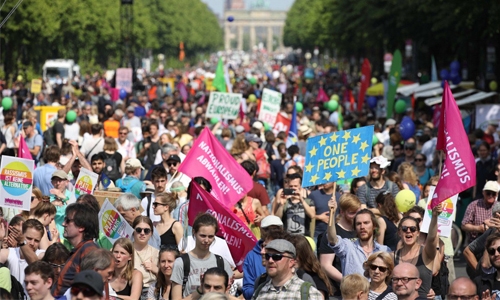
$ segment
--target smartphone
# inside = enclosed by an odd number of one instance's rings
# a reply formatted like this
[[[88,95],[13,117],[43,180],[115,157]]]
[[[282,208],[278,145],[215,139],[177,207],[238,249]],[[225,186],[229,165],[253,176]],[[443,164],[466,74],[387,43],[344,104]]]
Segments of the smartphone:
[[[293,195],[295,194],[295,190],[293,189],[284,188],[283,190],[283,194],[286,195]]]

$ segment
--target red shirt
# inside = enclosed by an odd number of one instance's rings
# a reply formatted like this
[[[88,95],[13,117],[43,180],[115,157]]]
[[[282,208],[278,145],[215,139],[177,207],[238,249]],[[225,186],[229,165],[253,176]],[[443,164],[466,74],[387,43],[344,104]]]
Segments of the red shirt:
[[[260,183],[254,181],[252,190],[249,191],[247,195],[250,197],[258,199],[261,203],[262,206],[267,206],[270,202],[270,200],[266,190]]]

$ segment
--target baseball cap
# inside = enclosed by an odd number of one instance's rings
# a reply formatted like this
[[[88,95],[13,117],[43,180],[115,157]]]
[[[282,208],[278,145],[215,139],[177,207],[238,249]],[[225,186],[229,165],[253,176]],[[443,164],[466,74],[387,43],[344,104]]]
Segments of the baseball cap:
[[[126,161],[126,167],[139,168],[144,169],[144,168],[139,160],[135,158],[131,158]]]
[[[252,125],[253,128],[258,129],[259,129],[259,130],[263,128],[263,123],[259,121],[255,121]]]
[[[23,124],[23,128],[26,128],[34,125],[32,123],[31,121],[25,121]]]
[[[262,143],[261,139],[255,134],[249,134],[245,137],[245,141],[248,142],[256,142],[260,144],[261,143]]]
[[[487,181],[483,189],[483,191],[492,191],[498,193],[500,189],[499,184],[495,181]]]
[[[72,287],[76,285],[81,284],[85,285],[92,289],[94,292],[100,296],[103,296],[104,286],[103,280],[102,276],[98,273],[92,270],[85,270],[80,272],[75,276],[75,277],[72,284]]]
[[[135,108],[132,106],[128,106],[127,108],[127,112],[135,112]]]
[[[383,169],[387,167],[391,164],[391,162],[387,160],[388,159],[383,156],[375,156],[377,157],[373,157],[370,161],[370,163],[375,163],[377,164]]]
[[[239,126],[236,126],[235,130],[237,134],[244,132],[245,130],[245,128],[241,125],[237,125]]]
[[[296,250],[294,246],[289,241],[282,239],[276,239],[271,241],[266,245],[265,249],[272,249],[277,251],[281,253],[283,253],[287,252],[291,254],[295,257],[296,255]]]
[[[281,219],[278,217],[274,215],[268,215],[270,216],[266,216],[261,222],[261,228],[266,228],[273,225],[283,227],[283,223]]]
[[[166,161],[175,161],[179,163],[181,162],[181,160],[179,156],[174,154],[175,155],[170,155],[167,159]]]
[[[58,170],[53,173],[51,178],[52,178],[56,177],[61,179],[66,180],[68,179],[68,177],[67,173],[62,170]]]

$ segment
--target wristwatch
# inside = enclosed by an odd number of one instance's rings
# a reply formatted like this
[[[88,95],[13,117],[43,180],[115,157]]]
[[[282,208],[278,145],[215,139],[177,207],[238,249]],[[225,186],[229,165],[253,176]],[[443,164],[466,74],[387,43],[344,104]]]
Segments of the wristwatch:
[[[25,246],[27,243],[25,239],[22,243],[18,243],[18,245],[16,246],[20,247]]]

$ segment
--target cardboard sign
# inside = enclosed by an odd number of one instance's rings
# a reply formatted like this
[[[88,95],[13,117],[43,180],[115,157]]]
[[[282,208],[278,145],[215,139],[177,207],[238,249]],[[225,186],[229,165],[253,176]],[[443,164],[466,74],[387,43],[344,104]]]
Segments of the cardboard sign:
[[[126,238],[130,239],[133,235],[133,229],[124,218],[109,201],[105,201],[98,215],[99,225],[99,230],[104,234],[111,244],[114,244],[115,241],[120,238]]]
[[[276,91],[271,90],[266,88],[264,88],[261,102],[259,115],[258,120],[268,123],[273,128],[276,121],[277,116],[280,111],[282,96],[282,94]]]
[[[38,79],[32,79],[31,84],[31,93],[33,94],[37,94],[41,92],[42,88],[42,80]]]
[[[76,181],[74,186],[75,196],[77,198],[82,195],[85,194],[93,194],[93,192],[97,184],[98,179],[99,175],[91,171],[84,168],[81,168],[79,175]]]
[[[0,206],[24,210],[25,211],[30,211],[31,197],[33,183],[34,161],[32,160],[7,156],[3,156],[2,158],[0,170]]]
[[[439,236],[447,237],[451,236],[452,225],[456,215],[457,206],[458,194],[449,198],[442,202],[443,207],[443,211],[438,217],[438,232]],[[435,190],[435,186],[431,186],[430,189],[429,196],[427,200],[426,208],[423,220],[421,231],[427,233],[428,233],[431,220],[432,216],[432,210],[431,206],[432,202],[432,197]]]
[[[116,70],[116,89],[121,90],[123,87],[127,93],[131,93],[132,91],[132,82],[133,70],[130,68],[120,68]]]
[[[237,118],[239,111],[240,105],[242,98],[242,94],[231,93],[211,92],[206,112],[206,118],[213,118],[233,120]]]
[[[124,193],[122,192],[116,192],[104,191],[100,191],[96,190],[93,195],[94,195],[99,203],[100,207],[102,207],[104,202],[107,200],[108,201],[112,204],[114,204],[115,200]]]

